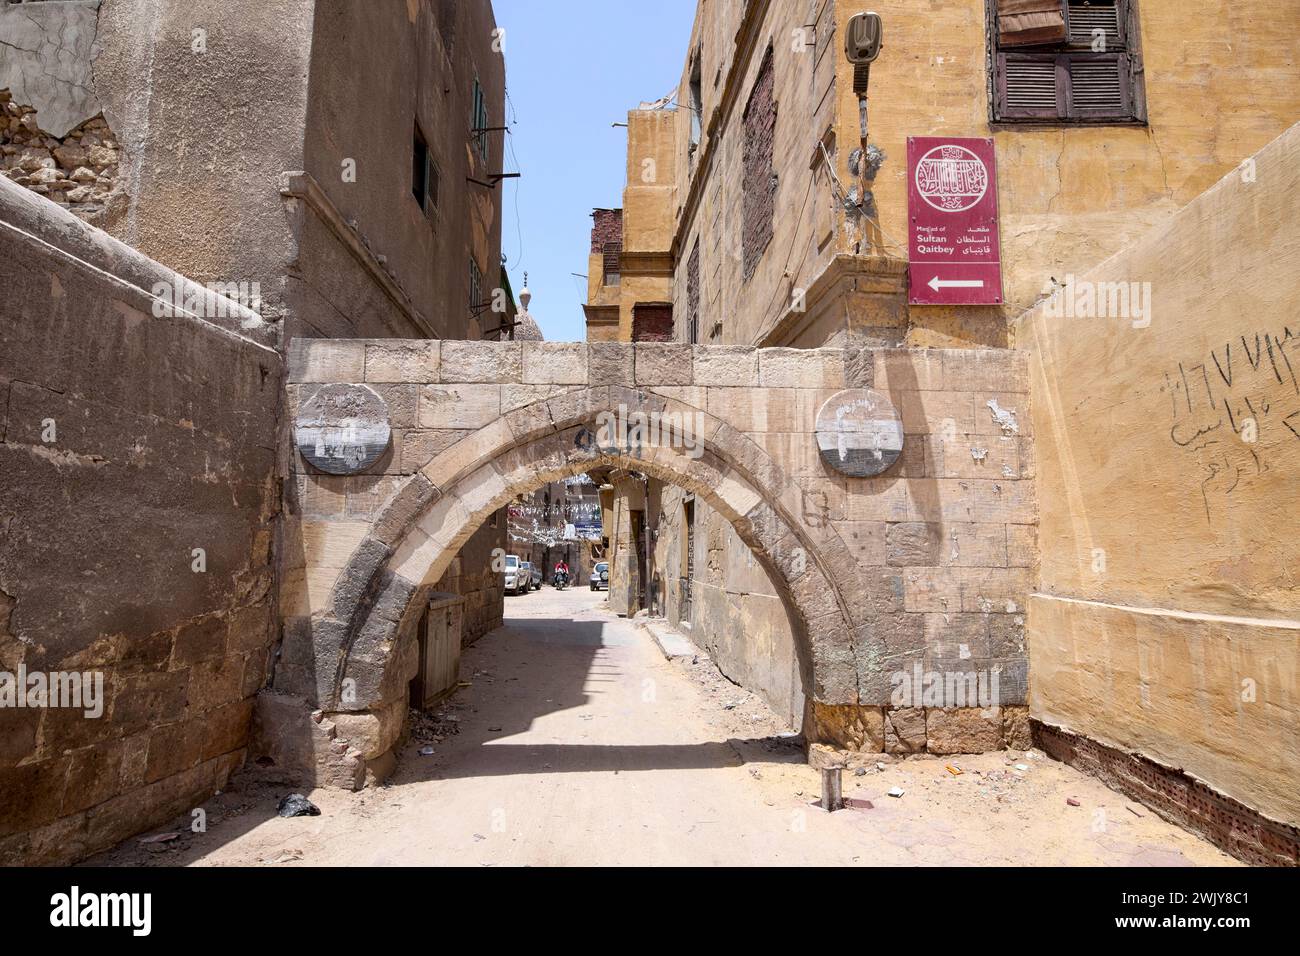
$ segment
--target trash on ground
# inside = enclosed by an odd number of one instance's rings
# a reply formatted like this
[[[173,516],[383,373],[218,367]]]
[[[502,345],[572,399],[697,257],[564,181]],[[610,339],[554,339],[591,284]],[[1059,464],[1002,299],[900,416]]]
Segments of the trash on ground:
[[[888,791],[889,796],[897,798],[901,798],[905,792],[902,788],[895,786]]]
[[[1077,798],[1073,797],[1068,797],[1066,801],[1069,806],[1077,807],[1081,806],[1081,802]]]
[[[277,864],[300,861],[304,855],[300,849],[288,849],[283,851],[275,857],[270,859],[262,859],[258,861],[268,864]]]
[[[155,834],[150,836],[139,838],[138,842],[142,844],[151,844],[169,842],[179,839],[180,834],[176,832],[167,832]]]
[[[278,805],[278,813],[280,817],[319,816],[321,812],[318,807],[301,794],[292,794],[283,798]]]

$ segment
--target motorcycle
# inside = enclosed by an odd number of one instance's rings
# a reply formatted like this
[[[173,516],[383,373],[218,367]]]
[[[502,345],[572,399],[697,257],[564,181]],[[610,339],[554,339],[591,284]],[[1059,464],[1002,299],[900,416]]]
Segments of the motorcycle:
[[[567,572],[560,571],[555,573],[553,580],[553,584],[557,590],[562,590],[568,585],[568,576]]]

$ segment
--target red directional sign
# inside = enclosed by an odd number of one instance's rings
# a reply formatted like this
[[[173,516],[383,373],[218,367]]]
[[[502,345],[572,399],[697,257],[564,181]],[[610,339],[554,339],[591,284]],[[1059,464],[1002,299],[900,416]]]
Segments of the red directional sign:
[[[992,139],[951,137],[909,137],[907,142],[909,183],[909,304],[1002,304],[1002,294],[994,145]]]

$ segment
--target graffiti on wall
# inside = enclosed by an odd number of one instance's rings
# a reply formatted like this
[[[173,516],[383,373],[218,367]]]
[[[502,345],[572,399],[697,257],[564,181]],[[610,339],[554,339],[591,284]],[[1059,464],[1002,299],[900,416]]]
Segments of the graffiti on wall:
[[[1162,390],[1170,400],[1170,441],[1193,461],[1199,474],[1206,519],[1210,525],[1234,495],[1258,480],[1276,464],[1278,450],[1287,443],[1300,440],[1300,382],[1295,367],[1299,363],[1300,333],[1285,327],[1278,331],[1255,330],[1215,347],[1196,362],[1182,361],[1165,372]]]

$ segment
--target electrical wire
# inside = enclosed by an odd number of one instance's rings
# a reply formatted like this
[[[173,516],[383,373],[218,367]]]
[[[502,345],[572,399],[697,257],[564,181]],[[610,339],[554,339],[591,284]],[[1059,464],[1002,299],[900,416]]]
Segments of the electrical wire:
[[[514,180],[513,203],[516,221],[517,241],[517,252],[515,266],[516,270],[522,270],[525,264],[524,255],[524,244],[522,234],[522,223],[519,202],[519,192],[522,185],[522,176]],[[513,144],[513,130],[509,130],[505,138],[506,146],[510,156],[511,165],[516,172],[522,172],[521,165]],[[507,118],[508,125],[518,126],[518,116],[507,86],[505,92],[506,105],[512,118]]]

